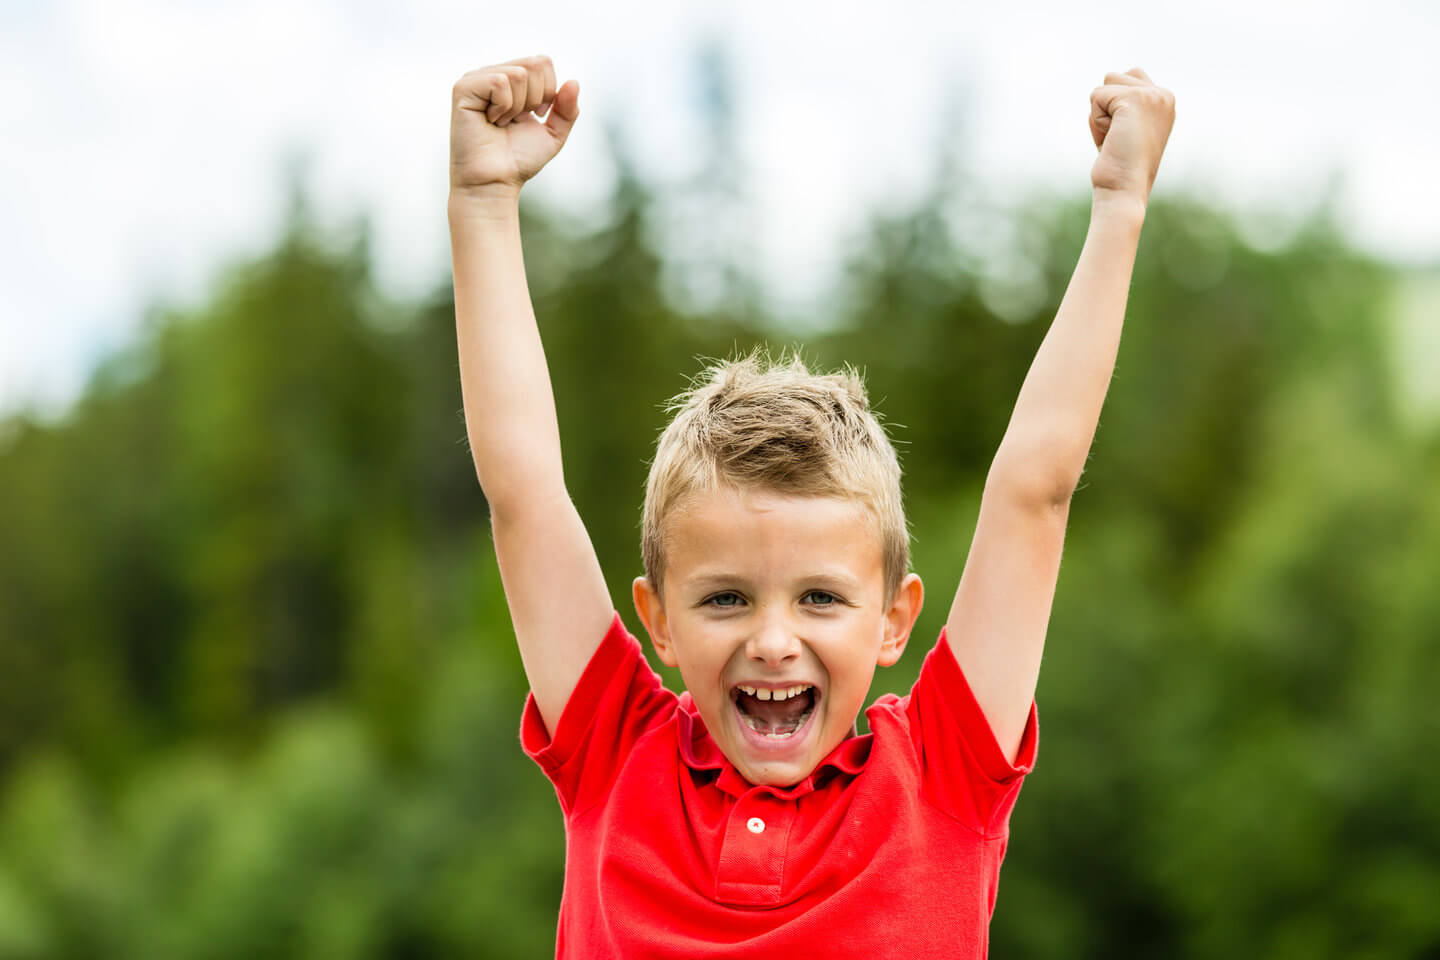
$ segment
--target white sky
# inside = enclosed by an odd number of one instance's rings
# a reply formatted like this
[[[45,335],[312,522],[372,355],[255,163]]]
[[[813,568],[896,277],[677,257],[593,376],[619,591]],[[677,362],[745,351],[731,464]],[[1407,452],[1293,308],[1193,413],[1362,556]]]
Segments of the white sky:
[[[0,0],[0,413],[29,401],[54,412],[72,400],[98,355],[133,336],[149,298],[198,299],[221,262],[273,243],[282,215],[281,162],[288,147],[313,150],[310,182],[323,220],[337,224],[362,208],[373,213],[379,276],[397,297],[434,288],[449,268],[444,211],[450,86],[467,69],[534,53],[551,54],[561,79],[580,79],[582,116],[564,152],[527,189],[582,217],[599,211],[613,176],[599,120],[612,111],[627,116],[640,170],[656,180],[676,181],[698,166],[693,51],[702,25],[728,34],[735,65],[741,153],[749,165],[766,279],[781,304],[800,304],[825,285],[841,245],[871,207],[908,196],[930,177],[944,98],[957,87],[970,93],[962,134],[965,167],[1003,192],[1028,184],[1083,191],[1095,152],[1087,126],[1089,92],[1108,72],[1140,65],[1177,96],[1177,120],[1155,190],[1193,184],[1235,210],[1282,209],[1311,198],[1333,170],[1346,171],[1342,211],[1358,246],[1416,262],[1440,259],[1440,57],[1440,5],[1430,0],[1149,2],[989,4],[788,0],[711,4],[619,0],[497,4],[443,0],[250,0],[244,4],[171,0]]]

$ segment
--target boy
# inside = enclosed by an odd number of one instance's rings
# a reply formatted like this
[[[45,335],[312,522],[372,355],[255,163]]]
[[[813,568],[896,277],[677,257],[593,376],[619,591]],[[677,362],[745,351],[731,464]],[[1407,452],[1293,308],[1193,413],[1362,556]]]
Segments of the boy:
[[[563,146],[578,115],[578,83],[558,87],[550,59],[533,57],[472,71],[455,84],[452,107],[450,220],[460,363],[468,435],[490,512],[502,579],[530,689],[522,722],[522,744],[554,783],[567,823],[567,861],[556,954],[577,957],[861,956],[984,957],[1012,804],[1037,750],[1034,694],[1071,497],[1086,459],[1115,359],[1132,267],[1148,197],[1174,118],[1174,98],[1138,69],[1111,75],[1091,95],[1090,129],[1097,148],[1091,225],[1073,279],[1020,391],[1009,426],[987,476],[976,532],[948,619],[909,696],[883,696],[867,710],[871,734],[854,732],[875,668],[898,661],[923,602],[922,582],[909,568],[896,456],[853,374],[811,375],[799,361],[767,367],[753,357],[719,366],[684,397],[659,442],[646,489],[642,534],[645,574],[632,583],[634,604],[661,661],[680,670],[687,693],[666,692],[613,609],[591,544],[566,490],[547,370],[525,284],[517,210],[519,190]]]

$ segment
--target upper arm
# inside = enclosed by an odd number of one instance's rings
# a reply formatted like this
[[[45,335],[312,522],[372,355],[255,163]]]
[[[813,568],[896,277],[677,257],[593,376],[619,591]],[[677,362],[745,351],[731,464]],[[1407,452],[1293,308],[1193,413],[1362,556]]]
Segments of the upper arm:
[[[1013,761],[1019,748],[1036,687],[1043,647],[1057,580],[1068,513],[1069,500],[1030,495],[1021,488],[992,478],[987,482],[971,547],[946,625],[950,646],[1007,759]]]
[[[613,619],[614,611],[591,540],[568,494],[561,488],[551,495],[526,497],[501,509],[492,503],[491,522],[499,568],[523,664],[540,714],[552,736],[572,692]]]

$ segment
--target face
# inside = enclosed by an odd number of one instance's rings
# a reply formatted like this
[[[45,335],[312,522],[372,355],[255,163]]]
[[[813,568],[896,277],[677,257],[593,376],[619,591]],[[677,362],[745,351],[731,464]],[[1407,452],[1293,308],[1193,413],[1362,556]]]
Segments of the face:
[[[663,597],[657,596],[644,576],[634,582],[635,603],[663,663],[679,669],[709,732],[740,773],[752,784],[791,785],[809,775],[826,755],[852,733],[877,665],[888,666],[900,659],[924,594],[918,576],[908,575],[891,603],[884,595],[882,555],[876,524],[862,503],[839,499],[789,496],[764,491],[725,487],[693,498],[668,519]]]

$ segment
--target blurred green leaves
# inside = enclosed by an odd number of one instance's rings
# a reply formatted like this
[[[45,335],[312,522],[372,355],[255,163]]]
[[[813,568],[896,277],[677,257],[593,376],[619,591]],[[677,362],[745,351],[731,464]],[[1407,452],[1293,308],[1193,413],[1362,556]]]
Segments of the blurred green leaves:
[[[79,406],[60,424],[14,417],[0,437],[0,683],[0,957],[529,957],[551,953],[564,864],[561,819],[548,784],[521,754],[516,737],[524,687],[464,434],[448,279],[416,303],[388,302],[372,285],[365,232],[327,238],[298,206],[272,252],[226,269],[203,304],[153,310],[144,337],[100,368]],[[1121,353],[1088,471],[1076,497],[1038,697],[1045,744],[1016,811],[992,935],[997,957],[1414,957],[1440,954],[1440,776],[1428,753],[1440,737],[1434,692],[1440,684],[1440,431],[1403,422],[1390,313],[1399,271],[1350,251],[1322,207],[1280,249],[1253,250],[1230,219],[1197,198],[1158,193],[1143,234]],[[1084,198],[1033,197],[1001,209],[964,181],[944,178],[912,208],[876,217],[803,347],[819,365],[858,364],[900,447],[918,569],[931,595],[910,654],[876,689],[905,689],[941,623],[964,559],[988,462],[1080,249],[1089,210]],[[664,410],[705,356],[794,341],[731,264],[727,292],[703,309],[674,303],[675,274],[652,230],[670,198],[638,180],[616,134],[620,174],[607,223],[578,226],[527,202],[526,259],[561,416],[567,476],[627,624],[644,472]],[[699,233],[735,199],[724,190],[687,225]],[[1010,250],[989,243],[1007,222]]]

